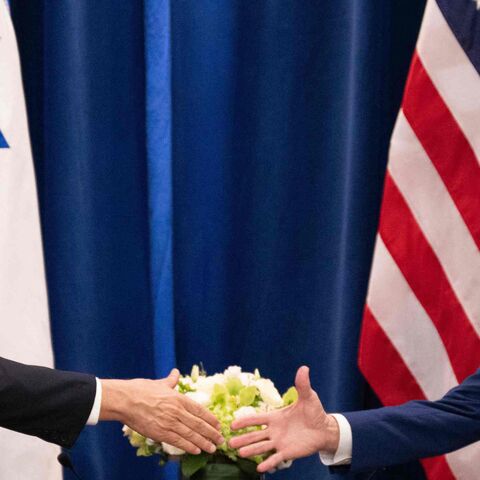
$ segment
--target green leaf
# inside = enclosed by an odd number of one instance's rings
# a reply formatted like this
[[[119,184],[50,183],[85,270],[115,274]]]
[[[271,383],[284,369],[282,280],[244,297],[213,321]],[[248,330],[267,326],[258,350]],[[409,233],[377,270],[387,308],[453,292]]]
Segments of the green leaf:
[[[225,385],[228,391],[231,395],[237,395],[243,387],[243,385],[240,379],[236,378],[232,377],[234,378],[230,378],[227,380]]]
[[[146,438],[136,432],[132,431],[131,435],[129,437],[130,444],[134,447],[141,447],[145,444],[146,440]]]
[[[190,385],[183,382],[182,379],[180,379],[178,385],[179,389],[179,393],[184,394],[188,392],[193,392],[196,390],[190,386]]]
[[[251,387],[246,387],[241,390],[239,394],[240,407],[241,406],[249,406],[253,404],[259,391],[258,391],[257,387],[253,386],[249,386]]]
[[[295,387],[291,387],[283,396],[282,399],[283,397],[284,406],[286,406],[290,405],[294,403],[298,400],[298,393]]]
[[[253,475],[257,474],[257,464],[254,462],[250,460],[244,459],[240,459],[240,457],[237,461],[237,463],[240,469],[245,473],[249,475]]]
[[[203,452],[198,455],[194,455],[188,454],[183,457],[181,463],[181,467],[182,473],[184,477],[189,478],[195,474],[198,471],[203,468],[207,465],[209,459],[209,455]]]
[[[212,404],[224,404],[226,401],[228,393],[227,389],[224,385],[216,384],[215,383],[212,394],[211,399]]]

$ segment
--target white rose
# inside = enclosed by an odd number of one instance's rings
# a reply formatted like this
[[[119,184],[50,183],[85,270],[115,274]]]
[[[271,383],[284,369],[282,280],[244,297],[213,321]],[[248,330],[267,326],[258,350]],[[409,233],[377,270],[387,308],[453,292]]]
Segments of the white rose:
[[[242,371],[241,367],[237,366],[230,366],[225,370],[224,375],[228,378],[239,378],[242,372]]]
[[[257,413],[255,408],[251,406],[243,406],[236,410],[233,415],[236,420],[246,417],[253,416]]]
[[[255,380],[255,376],[251,373],[242,372],[239,377],[241,381],[244,386],[249,386],[254,384]]]
[[[164,442],[162,442],[162,447],[165,453],[171,456],[178,456],[186,454],[183,450],[173,446]]]
[[[209,405],[210,403],[210,395],[207,393],[203,391],[198,391],[194,392],[189,392],[185,393],[185,396],[205,407]]]
[[[255,381],[255,385],[259,390],[262,398],[264,402],[273,407],[277,408],[283,406],[283,401],[278,391],[275,387],[272,381],[268,379],[259,379]]]
[[[200,377],[195,385],[196,392],[205,392],[210,396],[213,390],[215,384],[219,384],[223,385],[225,381],[225,378],[223,374],[217,374],[212,376],[206,377]]]

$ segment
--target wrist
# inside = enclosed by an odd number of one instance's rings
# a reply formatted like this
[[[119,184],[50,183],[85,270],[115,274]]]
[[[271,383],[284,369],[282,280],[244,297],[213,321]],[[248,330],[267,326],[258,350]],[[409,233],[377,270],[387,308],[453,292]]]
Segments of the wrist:
[[[327,415],[326,426],[324,430],[324,434],[321,451],[330,454],[334,455],[337,451],[339,446],[340,435],[340,431],[339,426],[337,421],[333,415]]]
[[[131,400],[130,387],[131,380],[101,380],[102,386],[102,399],[99,420],[102,421],[118,421],[123,423],[127,423],[127,415],[131,410]]]

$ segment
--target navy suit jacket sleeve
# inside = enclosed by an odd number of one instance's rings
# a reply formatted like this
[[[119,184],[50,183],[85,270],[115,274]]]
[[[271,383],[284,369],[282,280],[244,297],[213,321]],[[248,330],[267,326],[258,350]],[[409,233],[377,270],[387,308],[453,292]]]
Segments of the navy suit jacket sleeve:
[[[409,462],[417,459],[441,455],[458,449],[480,440],[480,369],[475,374],[467,378],[462,384],[448,392],[440,401],[413,401],[400,406],[348,413],[344,414],[351,426],[353,441],[351,472],[371,470],[381,467]]]
[[[34,366],[29,366],[8,360],[0,358],[0,427],[35,436],[64,447],[71,447],[85,425],[92,408],[96,393],[96,380],[94,376],[79,373],[67,372]]]

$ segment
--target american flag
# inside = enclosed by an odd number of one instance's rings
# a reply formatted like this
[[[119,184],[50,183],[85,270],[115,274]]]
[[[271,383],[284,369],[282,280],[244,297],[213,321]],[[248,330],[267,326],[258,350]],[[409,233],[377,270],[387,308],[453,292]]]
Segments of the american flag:
[[[417,46],[412,62],[402,105],[392,137],[383,201],[360,343],[359,364],[364,376],[385,405],[399,404],[414,399],[438,399],[480,367],[480,12],[480,0],[428,0]],[[456,452],[422,462],[428,478],[437,480],[452,479],[479,479],[480,442]]]

